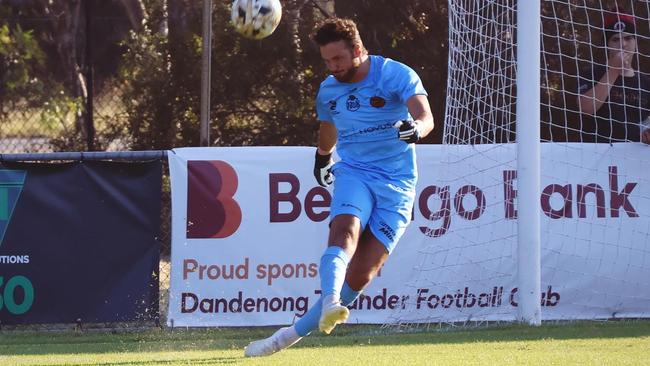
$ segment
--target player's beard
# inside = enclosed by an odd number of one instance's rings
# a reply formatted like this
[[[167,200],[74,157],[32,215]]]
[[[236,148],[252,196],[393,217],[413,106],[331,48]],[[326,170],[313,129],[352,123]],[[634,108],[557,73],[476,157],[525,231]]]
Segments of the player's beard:
[[[354,65],[343,74],[339,76],[335,75],[334,76],[339,82],[346,83],[350,82],[353,79],[356,74],[358,69],[359,69],[360,65]]]

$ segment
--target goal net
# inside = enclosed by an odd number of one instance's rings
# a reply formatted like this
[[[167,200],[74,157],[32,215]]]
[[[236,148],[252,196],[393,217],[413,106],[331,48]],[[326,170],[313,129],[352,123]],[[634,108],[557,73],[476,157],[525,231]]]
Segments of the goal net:
[[[648,37],[649,1],[632,1],[623,5],[608,1],[542,1],[541,10],[539,86],[541,112],[539,116],[517,105],[517,98],[531,89],[517,88],[518,56],[517,9],[516,0],[449,0],[449,73],[444,130],[444,151],[435,182],[420,182],[424,194],[426,225],[415,221],[414,225],[430,228],[420,244],[420,262],[406,285],[412,294],[409,304],[393,314],[392,323],[446,323],[518,320],[521,274],[529,269],[519,266],[518,231],[529,225],[519,217],[522,166],[518,168],[517,126],[540,129],[540,193],[532,195],[540,216],[540,267],[539,294],[532,294],[540,304],[542,320],[650,317],[650,146],[640,143],[644,121],[650,114],[650,41]],[[590,94],[599,83],[607,86],[609,95],[604,101]],[[611,71],[613,54],[623,55],[622,70]],[[434,168],[423,161],[419,169]],[[517,115],[528,122],[517,125]],[[636,42],[636,49],[625,42]]]

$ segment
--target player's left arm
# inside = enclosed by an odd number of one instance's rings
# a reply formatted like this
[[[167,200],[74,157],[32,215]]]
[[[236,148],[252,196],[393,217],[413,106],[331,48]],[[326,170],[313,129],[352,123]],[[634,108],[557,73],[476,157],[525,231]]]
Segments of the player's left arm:
[[[434,120],[428,100],[426,95],[420,94],[416,94],[407,99],[406,105],[410,114],[413,118],[418,127],[420,135],[419,137],[423,138],[429,134],[434,128]]]

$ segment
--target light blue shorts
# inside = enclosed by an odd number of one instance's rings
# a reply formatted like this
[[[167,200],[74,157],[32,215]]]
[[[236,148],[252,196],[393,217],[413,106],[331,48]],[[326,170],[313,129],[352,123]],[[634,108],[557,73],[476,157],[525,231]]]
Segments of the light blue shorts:
[[[369,227],[374,236],[385,246],[388,253],[392,252],[411,220],[415,194],[415,178],[400,180],[353,168],[337,163],[333,171],[335,176],[334,189],[331,207],[330,220],[340,214],[350,214],[359,218],[363,229]]]

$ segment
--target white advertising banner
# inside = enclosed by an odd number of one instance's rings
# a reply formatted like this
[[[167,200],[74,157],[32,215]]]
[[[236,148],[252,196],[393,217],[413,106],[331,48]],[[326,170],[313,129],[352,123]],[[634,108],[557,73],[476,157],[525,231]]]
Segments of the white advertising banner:
[[[239,148],[180,148],[169,152],[172,196],[172,247],[168,321],[169,326],[252,326],[290,324],[303,315],[319,296],[318,262],[327,242],[330,189],[318,187],[312,174],[314,147],[245,147]],[[349,323],[370,323],[484,320],[514,320],[517,308],[516,267],[516,162],[514,145],[447,146],[438,145],[418,145],[419,179],[413,221],[381,272],[352,307]],[[541,208],[542,228],[542,319],[580,319],[649,316],[650,310],[650,164],[640,158],[648,153],[648,147],[640,144],[543,144]]]

